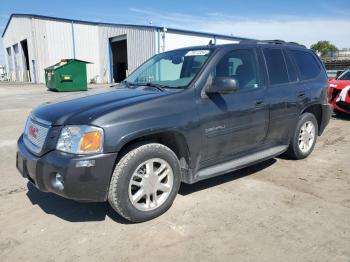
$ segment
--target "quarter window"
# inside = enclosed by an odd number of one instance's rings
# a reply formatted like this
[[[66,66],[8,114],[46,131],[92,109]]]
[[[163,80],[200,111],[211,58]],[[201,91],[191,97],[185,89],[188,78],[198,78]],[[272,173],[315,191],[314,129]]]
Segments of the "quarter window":
[[[300,76],[302,80],[305,80],[312,79],[318,76],[321,70],[321,68],[319,64],[316,60],[313,54],[310,53],[305,51],[296,50],[292,50],[291,52],[294,59],[300,72]]]
[[[288,83],[289,81],[287,69],[283,54],[281,49],[264,49],[264,55],[266,60],[270,82],[271,85],[281,84]]]

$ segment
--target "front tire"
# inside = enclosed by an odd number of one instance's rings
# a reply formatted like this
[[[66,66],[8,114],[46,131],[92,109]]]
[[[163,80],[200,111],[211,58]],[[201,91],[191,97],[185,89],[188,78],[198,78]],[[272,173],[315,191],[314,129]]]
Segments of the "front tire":
[[[124,218],[132,222],[143,222],[159,216],[168,210],[172,204],[177,194],[181,180],[180,166],[177,157],[174,152],[164,145],[156,143],[148,143],[131,150],[123,156],[117,164],[112,177],[108,196],[108,200],[113,209]]]
[[[309,156],[312,152],[315,146],[318,134],[318,124],[316,119],[314,115],[310,113],[303,113],[299,118],[296,128],[289,147],[288,151],[286,152],[288,156],[294,159],[303,159]]]

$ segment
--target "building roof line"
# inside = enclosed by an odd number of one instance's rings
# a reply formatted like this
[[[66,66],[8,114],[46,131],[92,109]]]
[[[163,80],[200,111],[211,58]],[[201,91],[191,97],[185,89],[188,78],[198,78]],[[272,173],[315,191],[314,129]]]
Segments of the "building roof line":
[[[48,20],[55,20],[65,22],[74,23],[78,23],[92,25],[117,26],[132,27],[136,27],[150,29],[159,30],[163,30],[165,27],[148,25],[126,24],[119,23],[97,22],[82,20],[64,18],[49,16],[33,14],[25,13],[14,13],[10,15],[10,16],[2,34],[3,38],[11,21],[13,17],[24,17],[41,19]],[[166,27],[166,31],[177,32],[186,34],[194,34],[213,37],[217,37],[225,39],[242,40],[249,40],[248,38],[236,37],[237,36],[219,34],[204,32],[181,29],[171,28]]]

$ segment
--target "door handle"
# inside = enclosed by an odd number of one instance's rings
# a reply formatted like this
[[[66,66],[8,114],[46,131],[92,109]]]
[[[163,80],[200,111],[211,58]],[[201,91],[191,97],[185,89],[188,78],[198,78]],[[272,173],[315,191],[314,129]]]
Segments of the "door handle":
[[[260,107],[260,106],[264,105],[264,101],[262,100],[257,100],[255,104],[256,107]]]
[[[298,93],[298,98],[302,98],[305,97],[306,93],[305,95],[305,92],[302,92]]]

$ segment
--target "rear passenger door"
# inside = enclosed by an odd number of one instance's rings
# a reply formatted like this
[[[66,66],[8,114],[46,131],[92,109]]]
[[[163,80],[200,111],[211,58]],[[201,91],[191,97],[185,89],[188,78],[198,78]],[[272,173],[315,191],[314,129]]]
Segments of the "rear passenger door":
[[[297,72],[294,63],[288,55],[285,50],[279,47],[268,47],[262,48],[262,52],[265,59],[269,85],[268,83],[267,97],[266,99],[269,105],[269,130],[266,139],[266,143],[273,145],[288,144],[289,140],[289,136],[292,131],[298,116],[298,102],[305,97],[303,85],[299,82]]]

